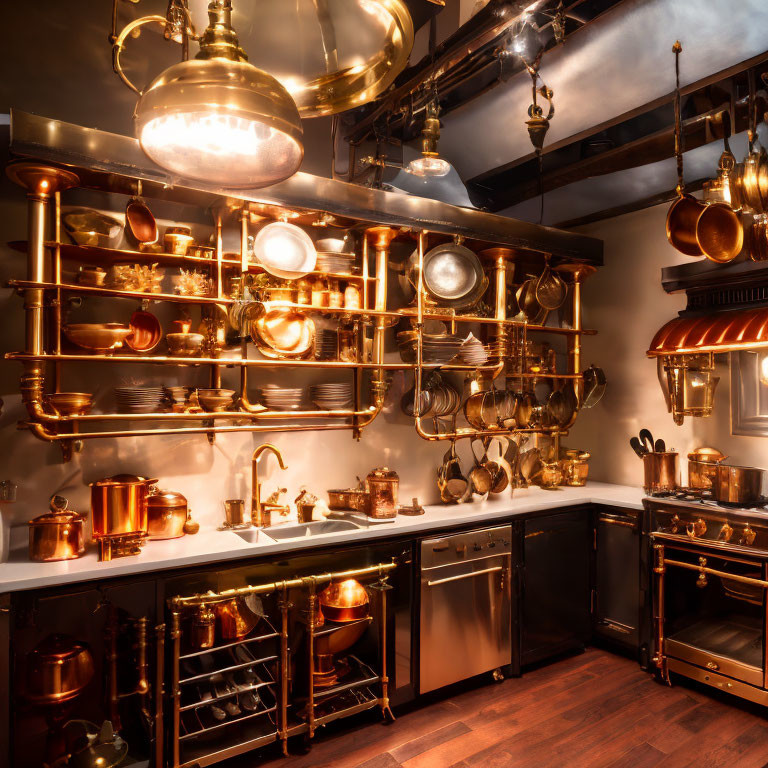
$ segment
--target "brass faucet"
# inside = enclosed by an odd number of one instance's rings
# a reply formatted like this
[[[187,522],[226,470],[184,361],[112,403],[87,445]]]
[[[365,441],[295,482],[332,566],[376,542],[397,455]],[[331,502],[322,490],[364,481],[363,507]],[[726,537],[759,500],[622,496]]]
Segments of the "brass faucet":
[[[265,443],[257,447],[254,451],[252,457],[252,489],[251,512],[251,523],[257,526],[261,526],[263,518],[262,512],[261,491],[260,483],[258,479],[258,460],[264,451],[271,451],[276,457],[282,470],[286,469],[281,453],[277,447],[269,443]]]

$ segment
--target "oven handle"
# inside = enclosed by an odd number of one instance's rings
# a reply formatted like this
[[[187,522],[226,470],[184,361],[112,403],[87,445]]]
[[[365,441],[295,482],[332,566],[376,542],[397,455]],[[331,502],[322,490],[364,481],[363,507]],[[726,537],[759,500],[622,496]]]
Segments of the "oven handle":
[[[753,578],[721,571],[701,565],[695,565],[687,562],[665,559],[663,561],[665,565],[675,566],[687,569],[703,574],[704,573],[721,577],[742,583],[760,587],[764,589],[768,589],[768,581]]]
[[[435,586],[450,582],[461,580],[491,573],[498,572],[505,570],[504,566],[496,566],[463,574],[443,578],[432,581],[427,581],[425,586]]]

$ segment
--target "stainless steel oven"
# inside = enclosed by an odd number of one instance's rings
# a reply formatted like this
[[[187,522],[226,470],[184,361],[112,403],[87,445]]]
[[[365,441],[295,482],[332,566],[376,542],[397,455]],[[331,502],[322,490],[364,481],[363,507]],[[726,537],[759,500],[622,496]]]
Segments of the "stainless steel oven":
[[[511,574],[512,526],[503,526],[443,537],[422,540],[420,546],[421,563],[420,648],[420,692],[423,693],[511,664]]]

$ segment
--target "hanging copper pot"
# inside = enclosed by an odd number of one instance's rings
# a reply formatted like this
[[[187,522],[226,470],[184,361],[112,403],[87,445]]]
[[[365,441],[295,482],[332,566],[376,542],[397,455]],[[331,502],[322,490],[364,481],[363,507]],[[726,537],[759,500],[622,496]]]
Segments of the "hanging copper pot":
[[[60,704],[72,700],[87,686],[94,674],[94,661],[90,650],[86,644],[64,635],[52,634],[45,639],[26,657],[26,673],[23,694],[26,699],[40,705]]]
[[[246,636],[253,630],[260,620],[259,616],[250,609],[243,598],[235,598],[216,605],[216,612],[219,622],[219,630],[221,639],[234,641]]]

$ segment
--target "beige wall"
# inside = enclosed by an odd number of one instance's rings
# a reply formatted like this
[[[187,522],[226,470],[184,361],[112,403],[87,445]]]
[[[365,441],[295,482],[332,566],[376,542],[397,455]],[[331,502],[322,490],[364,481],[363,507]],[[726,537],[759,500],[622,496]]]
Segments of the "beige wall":
[[[768,467],[768,440],[730,435],[729,370],[726,356],[718,363],[720,379],[713,416],[707,418],[686,418],[683,426],[676,426],[667,412],[656,376],[656,364],[644,355],[655,332],[685,306],[685,294],[667,295],[661,287],[661,267],[692,262],[673,249],[665,238],[665,219],[667,208],[665,204],[580,228],[584,233],[605,239],[605,265],[585,286],[585,325],[599,330],[599,335],[585,339],[584,365],[594,363],[604,368],[608,381],[606,395],[598,406],[582,414],[567,443],[592,450],[591,476],[602,481],[636,485],[642,484],[642,465],[629,446],[629,437],[645,426],[657,437],[664,437],[668,448],[674,448],[684,454],[696,447],[711,445],[729,455],[734,462]],[[682,480],[686,483],[685,460]]]

